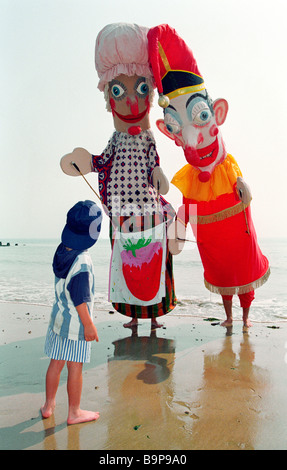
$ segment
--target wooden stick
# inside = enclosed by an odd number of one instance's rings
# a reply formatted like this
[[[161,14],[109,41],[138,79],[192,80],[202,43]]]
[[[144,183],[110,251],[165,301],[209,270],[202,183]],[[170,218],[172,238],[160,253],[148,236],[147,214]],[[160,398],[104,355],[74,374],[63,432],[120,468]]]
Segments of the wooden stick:
[[[70,162],[73,167],[79,172],[88,185],[92,190],[101,202],[102,202],[100,197],[90,184],[82,173],[78,166],[75,162]]]
[[[242,202],[244,214],[246,224],[247,230],[248,235],[250,235],[250,232],[248,222],[246,213],[245,208],[243,202]]]
[[[97,196],[100,201],[102,205],[103,210],[108,217],[109,217],[112,224],[114,228],[119,228],[119,223],[116,223],[114,219],[114,217],[110,217],[108,209],[102,201],[100,197],[87,180],[82,173],[78,166],[75,162],[70,162],[70,163],[81,175],[85,181],[92,190],[96,196]]]
[[[181,241],[188,242],[197,243],[197,242],[193,240],[178,238],[177,236],[176,240]]]

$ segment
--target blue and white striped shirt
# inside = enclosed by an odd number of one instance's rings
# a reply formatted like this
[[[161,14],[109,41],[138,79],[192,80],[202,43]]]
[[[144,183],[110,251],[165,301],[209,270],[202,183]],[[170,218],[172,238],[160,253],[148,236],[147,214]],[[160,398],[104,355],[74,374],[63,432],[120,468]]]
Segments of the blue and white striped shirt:
[[[95,287],[94,271],[92,261],[88,251],[82,251],[75,259],[70,269],[66,278],[59,278],[55,275],[55,301],[51,313],[50,326],[55,333],[64,338],[75,340],[84,340],[84,328],[77,311],[75,307],[85,302],[92,317],[93,310]]]

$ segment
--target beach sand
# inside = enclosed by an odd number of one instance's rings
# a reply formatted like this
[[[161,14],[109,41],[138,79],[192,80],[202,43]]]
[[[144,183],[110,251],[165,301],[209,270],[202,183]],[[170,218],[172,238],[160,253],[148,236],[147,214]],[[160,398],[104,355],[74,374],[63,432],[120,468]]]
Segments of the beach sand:
[[[287,409],[286,405],[287,387],[287,324],[281,321],[276,324],[257,323],[247,332],[243,332],[241,322],[235,322],[231,330],[221,327],[217,321],[207,321],[187,315],[170,314],[162,318],[163,328],[151,331],[149,321],[140,321],[136,332],[122,327],[127,318],[113,311],[95,311],[100,341],[92,344],[91,364],[85,365],[81,407],[101,412],[98,422],[67,426],[66,370],[63,374],[57,396],[57,407],[52,418],[42,420],[39,410],[45,399],[45,376],[49,360],[43,353],[44,341],[50,314],[50,307],[22,304],[0,303],[1,392],[0,397],[0,449],[59,450],[146,450],[234,450],[287,449]]]

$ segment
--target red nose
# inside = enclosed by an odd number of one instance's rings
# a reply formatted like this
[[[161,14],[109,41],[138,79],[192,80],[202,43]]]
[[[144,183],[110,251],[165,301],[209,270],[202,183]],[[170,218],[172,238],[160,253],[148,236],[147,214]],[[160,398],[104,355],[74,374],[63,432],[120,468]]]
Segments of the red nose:
[[[131,112],[133,115],[137,115],[139,112],[138,101],[136,97],[134,99],[130,99],[130,97],[128,97],[126,102],[129,107],[130,105]]]
[[[198,166],[200,163],[200,159],[196,149],[195,148],[190,146],[186,146],[184,150],[185,157],[188,163],[194,166]]]

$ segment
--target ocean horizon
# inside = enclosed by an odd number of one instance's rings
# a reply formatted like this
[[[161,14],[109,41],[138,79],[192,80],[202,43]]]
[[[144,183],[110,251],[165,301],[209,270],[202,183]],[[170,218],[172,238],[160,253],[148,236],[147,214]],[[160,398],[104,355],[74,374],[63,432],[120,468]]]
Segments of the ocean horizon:
[[[61,241],[56,238],[4,238],[0,247],[0,302],[11,302],[52,306],[54,299],[54,275],[52,269],[52,262],[55,250]],[[209,292],[204,286],[202,265],[196,244],[187,242],[182,253],[173,257],[175,288],[178,301],[177,307],[169,315],[177,314],[205,318],[210,317],[222,319],[224,315],[221,296]],[[287,321],[287,238],[261,238],[258,243],[264,255],[269,259],[271,274],[267,282],[261,287],[255,291],[255,297],[250,312],[250,320],[256,322],[274,322]],[[95,308],[108,311],[113,309],[112,305],[108,300],[108,290],[109,268],[111,252],[109,239],[100,238],[96,244],[89,250],[95,267],[96,285]],[[237,296],[234,296],[234,319],[241,319],[242,313]],[[3,246],[9,242],[11,246]]]

